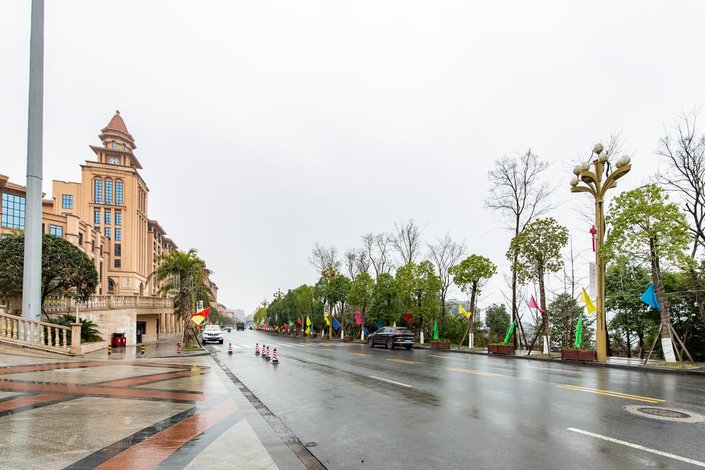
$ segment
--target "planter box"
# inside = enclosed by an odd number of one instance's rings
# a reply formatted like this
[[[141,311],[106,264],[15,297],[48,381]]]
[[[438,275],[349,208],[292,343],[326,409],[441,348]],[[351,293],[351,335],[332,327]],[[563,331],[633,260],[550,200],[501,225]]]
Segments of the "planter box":
[[[511,344],[504,345],[502,344],[489,344],[488,347],[488,353],[492,354],[505,355],[515,355],[515,347]]]
[[[578,358],[579,350],[575,349],[561,349],[561,359],[564,360],[578,360]]]
[[[579,350],[578,353],[578,360],[583,361],[595,361],[596,359],[596,351],[594,350]]]
[[[450,348],[450,342],[436,341],[431,341],[431,349],[444,350],[449,350]]]
[[[343,341],[344,342],[351,342],[353,341],[353,337],[351,336],[344,336]]]

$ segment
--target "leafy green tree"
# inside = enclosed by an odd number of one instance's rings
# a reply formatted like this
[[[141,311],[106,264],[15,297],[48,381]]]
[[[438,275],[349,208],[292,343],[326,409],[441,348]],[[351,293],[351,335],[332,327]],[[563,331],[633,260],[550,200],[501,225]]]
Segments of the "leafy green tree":
[[[379,273],[373,295],[373,310],[374,318],[378,318],[384,323],[390,325],[392,322],[397,320],[400,314],[400,307],[398,287],[395,277],[388,273]]]
[[[81,301],[87,300],[95,291],[98,284],[98,274],[90,258],[77,247],[66,240],[56,237],[45,235],[42,238],[42,277],[41,298],[42,306],[47,298],[51,296],[60,297],[71,297]],[[21,296],[23,285],[24,243],[24,233],[19,233],[3,237],[0,241],[0,297]],[[48,319],[46,312],[42,311],[43,315]]]
[[[190,319],[190,315],[194,312],[197,302],[202,301],[206,306],[212,302],[212,294],[207,284],[209,272],[204,261],[197,256],[196,250],[191,249],[186,252],[175,249],[160,257],[160,264],[154,274],[159,282],[163,283],[159,292],[173,298],[176,317],[183,321],[184,341],[184,346],[194,346],[198,344],[197,334],[193,323]]]
[[[314,299],[314,288],[305,284],[303,284],[294,290],[295,308],[295,317],[290,320],[295,321],[297,317],[301,316],[302,320],[307,315],[311,315],[313,311]]]
[[[549,313],[546,303],[545,282],[545,276],[550,273],[558,272],[563,266],[563,261],[561,255],[561,249],[567,245],[568,239],[568,230],[554,219],[551,217],[535,220],[526,226],[524,230],[512,240],[507,256],[510,261],[517,263],[514,270],[517,274],[519,282],[523,284],[533,281],[537,281],[539,286],[540,306],[544,313],[542,321],[545,336],[549,335],[548,325]]]
[[[583,313],[583,309],[569,293],[561,293],[550,303],[549,308],[551,315],[550,332],[553,345],[564,348],[575,348],[575,331],[579,317],[582,316],[583,321],[582,340],[581,348],[589,348],[591,344],[591,329],[588,327],[592,324],[594,317],[589,318]]]
[[[347,299],[351,284],[350,279],[343,275],[338,274],[330,278],[329,287],[329,300],[333,306],[335,306],[341,319],[341,323],[344,330],[346,330],[350,323],[350,315],[346,311]]]
[[[661,308],[661,327],[660,332],[665,361],[675,362],[670,329],[671,323],[669,302],[665,295],[664,286],[661,271],[661,263],[665,262],[680,267],[688,267],[693,260],[685,254],[691,241],[686,217],[676,204],[668,201],[668,197],[660,187],[654,184],[649,184],[631,191],[624,192],[617,196],[611,204],[607,222],[611,228],[604,247],[604,256],[609,260],[627,259],[650,268],[655,292]]]
[[[439,301],[442,282],[435,273],[435,269],[432,263],[427,260],[418,264],[409,263],[399,268],[396,273],[397,288],[402,307],[409,311],[413,319],[418,321],[421,331],[424,331],[425,321],[436,319],[439,315]]]
[[[465,293],[470,296],[470,311],[472,315],[469,319],[468,328],[468,332],[474,325],[477,308],[477,300],[484,285],[496,272],[496,265],[487,258],[483,256],[473,254],[448,270],[453,276],[454,283]]]
[[[372,305],[375,287],[374,279],[366,272],[362,272],[355,277],[350,286],[350,289],[347,297],[349,304],[359,310],[363,318],[363,323],[367,318],[367,313]]]
[[[605,282],[605,310],[613,316],[609,323],[610,337],[616,347],[625,351],[627,357],[632,357],[635,346],[638,351],[640,358],[644,357],[645,342],[648,343],[658,331],[659,322],[656,317],[640,299],[646,285],[650,282],[649,271],[645,267],[622,262],[610,264],[606,271]]]
[[[253,317],[253,321],[258,324],[259,324],[259,322],[267,318],[267,307],[265,306],[260,306],[256,311]]]
[[[507,331],[510,325],[510,316],[504,304],[500,305],[494,304],[487,308],[485,315],[485,323],[489,330],[490,340],[498,340],[503,338]]]

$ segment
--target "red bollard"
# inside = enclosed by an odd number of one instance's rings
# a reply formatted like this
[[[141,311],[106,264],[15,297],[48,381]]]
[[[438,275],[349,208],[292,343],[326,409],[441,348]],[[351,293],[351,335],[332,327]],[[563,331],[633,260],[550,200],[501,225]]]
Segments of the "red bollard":
[[[257,343],[256,342],[255,355],[260,355],[260,353],[259,344]]]
[[[229,343],[228,350],[228,354],[231,355],[232,355],[233,351],[232,350],[232,345],[233,344]]]
[[[278,358],[277,349],[275,348],[273,352],[272,364],[278,364],[279,362]]]

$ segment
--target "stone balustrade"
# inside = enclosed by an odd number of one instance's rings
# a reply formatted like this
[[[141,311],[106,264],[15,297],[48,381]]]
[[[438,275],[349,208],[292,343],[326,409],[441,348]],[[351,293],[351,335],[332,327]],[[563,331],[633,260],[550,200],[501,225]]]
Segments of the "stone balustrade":
[[[75,324],[70,327],[46,322],[33,320],[10,314],[0,313],[0,341],[26,346],[38,349],[67,354],[81,354],[81,343],[80,324]]]
[[[98,295],[94,295],[84,302],[78,302],[74,299],[70,298],[56,298],[52,297],[45,300],[43,307],[45,312],[52,314],[75,313],[77,305],[80,312],[135,308],[140,309],[156,309],[173,308],[173,299],[160,297],[128,296]]]

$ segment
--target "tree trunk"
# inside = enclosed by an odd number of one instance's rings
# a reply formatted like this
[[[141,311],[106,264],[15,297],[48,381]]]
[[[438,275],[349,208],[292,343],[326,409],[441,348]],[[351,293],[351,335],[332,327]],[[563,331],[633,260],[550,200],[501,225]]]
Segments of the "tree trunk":
[[[670,306],[665,296],[665,292],[661,276],[659,260],[655,250],[656,240],[650,239],[652,274],[655,293],[661,308],[660,316],[661,318],[661,325],[660,329],[662,349],[665,362],[676,362],[670,328],[671,328],[670,315]]]
[[[548,328],[548,313],[546,309],[546,299],[544,277],[543,269],[539,269],[538,277],[539,287],[540,302],[544,335],[545,346],[544,347],[544,353],[550,354],[550,338]]]

